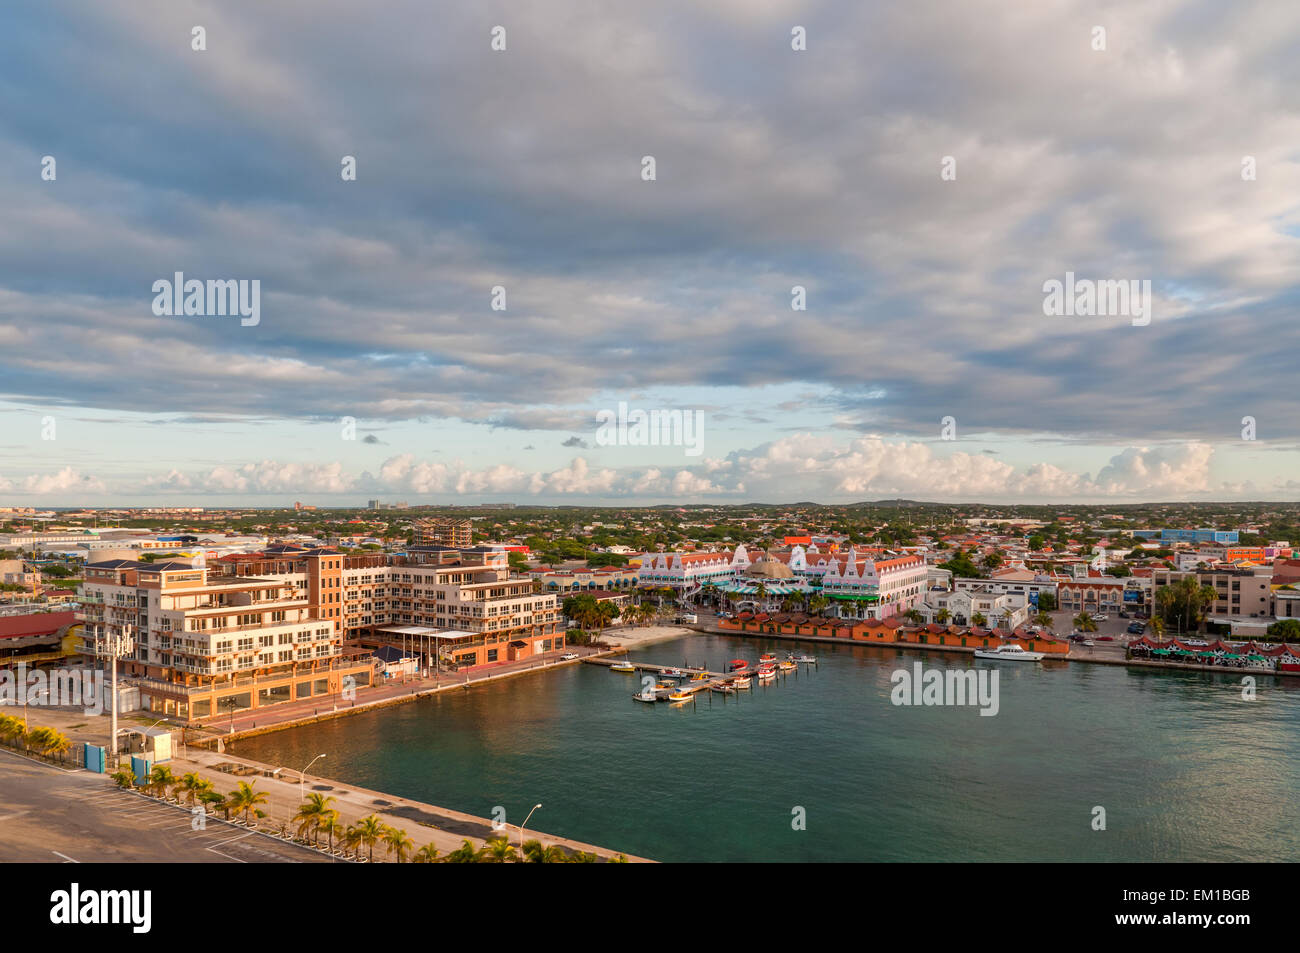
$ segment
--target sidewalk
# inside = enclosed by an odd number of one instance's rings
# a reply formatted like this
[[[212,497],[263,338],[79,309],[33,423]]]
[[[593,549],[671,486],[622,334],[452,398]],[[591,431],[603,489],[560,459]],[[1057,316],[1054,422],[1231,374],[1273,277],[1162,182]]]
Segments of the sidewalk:
[[[217,715],[203,719],[199,725],[184,728],[185,740],[191,744],[203,744],[218,738],[231,739],[321,720],[406,702],[422,696],[563,665],[579,664],[583,658],[608,654],[604,651],[581,647],[567,648],[517,662],[503,662],[473,667],[429,677],[400,675],[390,680],[382,680],[376,685],[356,689],[356,699],[347,700],[336,694],[301,701],[285,702],[263,708],[246,710],[228,715]],[[577,654],[580,658],[567,661],[559,660],[563,654]]]
[[[444,855],[459,848],[466,837],[480,847],[490,837],[506,836],[512,845],[519,847],[519,829],[511,824],[501,831],[494,831],[489,820],[429,804],[361,788],[347,782],[324,779],[307,775],[304,782],[292,769],[281,769],[280,777],[267,777],[264,773],[239,775],[219,770],[218,765],[240,765],[265,773],[273,770],[270,766],[251,760],[191,747],[166,763],[178,778],[191,770],[214,782],[219,790],[233,789],[239,781],[246,781],[268,795],[268,802],[261,807],[268,815],[259,824],[265,829],[279,830],[283,824],[291,833],[297,826],[292,819],[306,793],[319,793],[334,800],[329,806],[338,811],[343,824],[354,824],[363,817],[374,813],[383,824],[405,831],[415,844],[412,853],[430,842]],[[546,834],[530,827],[525,829],[524,840],[538,839],[546,846],[559,845],[569,850],[593,853],[602,858],[613,858],[618,851]],[[630,863],[653,863],[644,858],[625,855]],[[375,860],[384,859],[384,849],[377,844]]]

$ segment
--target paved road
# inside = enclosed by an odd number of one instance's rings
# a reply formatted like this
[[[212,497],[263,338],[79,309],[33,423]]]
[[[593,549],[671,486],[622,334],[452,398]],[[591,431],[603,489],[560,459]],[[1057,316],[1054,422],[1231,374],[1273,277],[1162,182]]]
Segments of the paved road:
[[[0,862],[108,863],[123,862],[213,863],[330,862],[329,857],[209,818],[204,830],[194,831],[190,812],[114,788],[104,776],[82,771],[65,771],[31,761],[7,751],[0,751]]]

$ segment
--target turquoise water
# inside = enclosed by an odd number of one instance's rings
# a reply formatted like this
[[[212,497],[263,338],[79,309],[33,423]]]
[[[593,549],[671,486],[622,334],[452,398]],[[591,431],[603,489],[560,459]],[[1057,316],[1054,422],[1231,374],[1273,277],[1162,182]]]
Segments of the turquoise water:
[[[238,742],[232,752],[295,769],[325,751],[312,773],[486,817],[500,804],[513,824],[540,801],[529,827],[664,861],[1258,861],[1300,859],[1300,831],[1293,802],[1300,793],[1300,687],[1294,680],[1260,676],[1257,701],[1242,701],[1240,677],[1068,663],[993,663],[943,653],[715,636],[692,636],[634,651],[631,658],[673,664],[708,662],[717,671],[729,658],[795,651],[817,655],[820,664],[735,698],[709,694],[685,706],[633,702],[639,678],[584,664],[450,693],[410,704]],[[986,718],[973,707],[904,707],[891,704],[891,672],[920,660],[929,668],[997,667],[1000,711]],[[1105,808],[1106,831],[1092,830],[1095,806]],[[807,829],[794,830],[795,808],[804,809]]]

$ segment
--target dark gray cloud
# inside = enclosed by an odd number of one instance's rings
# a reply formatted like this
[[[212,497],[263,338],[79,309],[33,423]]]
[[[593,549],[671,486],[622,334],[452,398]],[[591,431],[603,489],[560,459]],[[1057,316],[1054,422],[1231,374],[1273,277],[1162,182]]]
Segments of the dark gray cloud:
[[[139,2],[89,6],[60,1],[8,11],[0,42],[0,302],[0,390],[21,400],[153,413],[161,406],[198,423],[222,412],[260,418],[465,419],[507,429],[587,432],[596,395],[656,388],[811,383],[826,388],[797,409],[826,407],[828,429],[928,437],[949,414],[964,432],[1043,434],[1061,440],[1225,438],[1251,413],[1277,438],[1300,438],[1287,386],[1297,339],[1297,164],[1300,12],[1281,4],[1023,4],[918,2],[885,9],[848,2],[668,2],[598,10],[581,3],[425,4]],[[1041,283],[1072,269],[1081,276],[1151,278],[1158,301],[1152,325],[1043,316]],[[178,270],[196,278],[260,278],[262,321],[153,316],[151,283]],[[809,52],[789,51],[790,24],[808,26]],[[509,51],[489,51],[488,27],[507,26]],[[1238,163],[1247,152],[1259,160],[1259,180],[1242,182]],[[1109,25],[1108,51],[1088,49],[1092,24]],[[658,181],[638,180],[643,154],[657,157]],[[341,156],[357,156],[358,181],[339,180]],[[40,181],[39,158],[57,157],[58,181]],[[190,27],[207,27],[208,51],[189,50]],[[790,311],[793,284],[807,287],[808,311]],[[957,181],[939,180],[941,156],[957,157]],[[493,285],[507,288],[507,311],[488,308]]]

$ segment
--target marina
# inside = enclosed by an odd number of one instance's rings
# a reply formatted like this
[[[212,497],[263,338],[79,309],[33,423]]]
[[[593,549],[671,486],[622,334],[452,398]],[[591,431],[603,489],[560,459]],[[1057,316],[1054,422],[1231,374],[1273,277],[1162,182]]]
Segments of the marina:
[[[1000,665],[1000,714],[981,718],[973,708],[893,706],[890,673],[917,661],[943,671],[998,665],[959,654],[875,646],[817,644],[817,668],[745,695],[650,705],[628,700],[637,686],[597,665],[578,664],[332,721],[234,742],[233,754],[298,768],[325,751],[312,773],[351,784],[486,817],[503,804],[510,815],[543,802],[532,824],[559,835],[662,861],[1010,861],[1287,860],[1300,854],[1300,834],[1276,823],[1277,809],[1300,784],[1300,691],[1288,679],[1260,676],[1260,703],[1241,704],[1239,675],[1112,666]],[[735,657],[783,656],[809,647],[758,638],[694,635],[628,652],[630,661],[657,679],[662,663],[710,659],[713,672]],[[1114,803],[1106,836],[1091,830],[1089,810]],[[807,808],[807,831],[790,830],[793,805]]]
[[[582,660],[587,664],[606,668],[612,672],[625,674],[643,672],[656,681],[653,686],[646,685],[631,696],[638,702],[668,701],[675,703],[690,701],[703,692],[729,696],[752,688],[751,664],[745,659],[733,659],[727,664],[728,672],[717,672],[706,669],[672,666],[646,661],[631,662],[626,658],[593,657]],[[769,652],[762,655],[754,671],[760,683],[765,685],[774,681],[778,673],[784,675],[798,671],[801,663],[816,666],[818,660],[812,656],[791,654],[777,662],[775,654]]]

